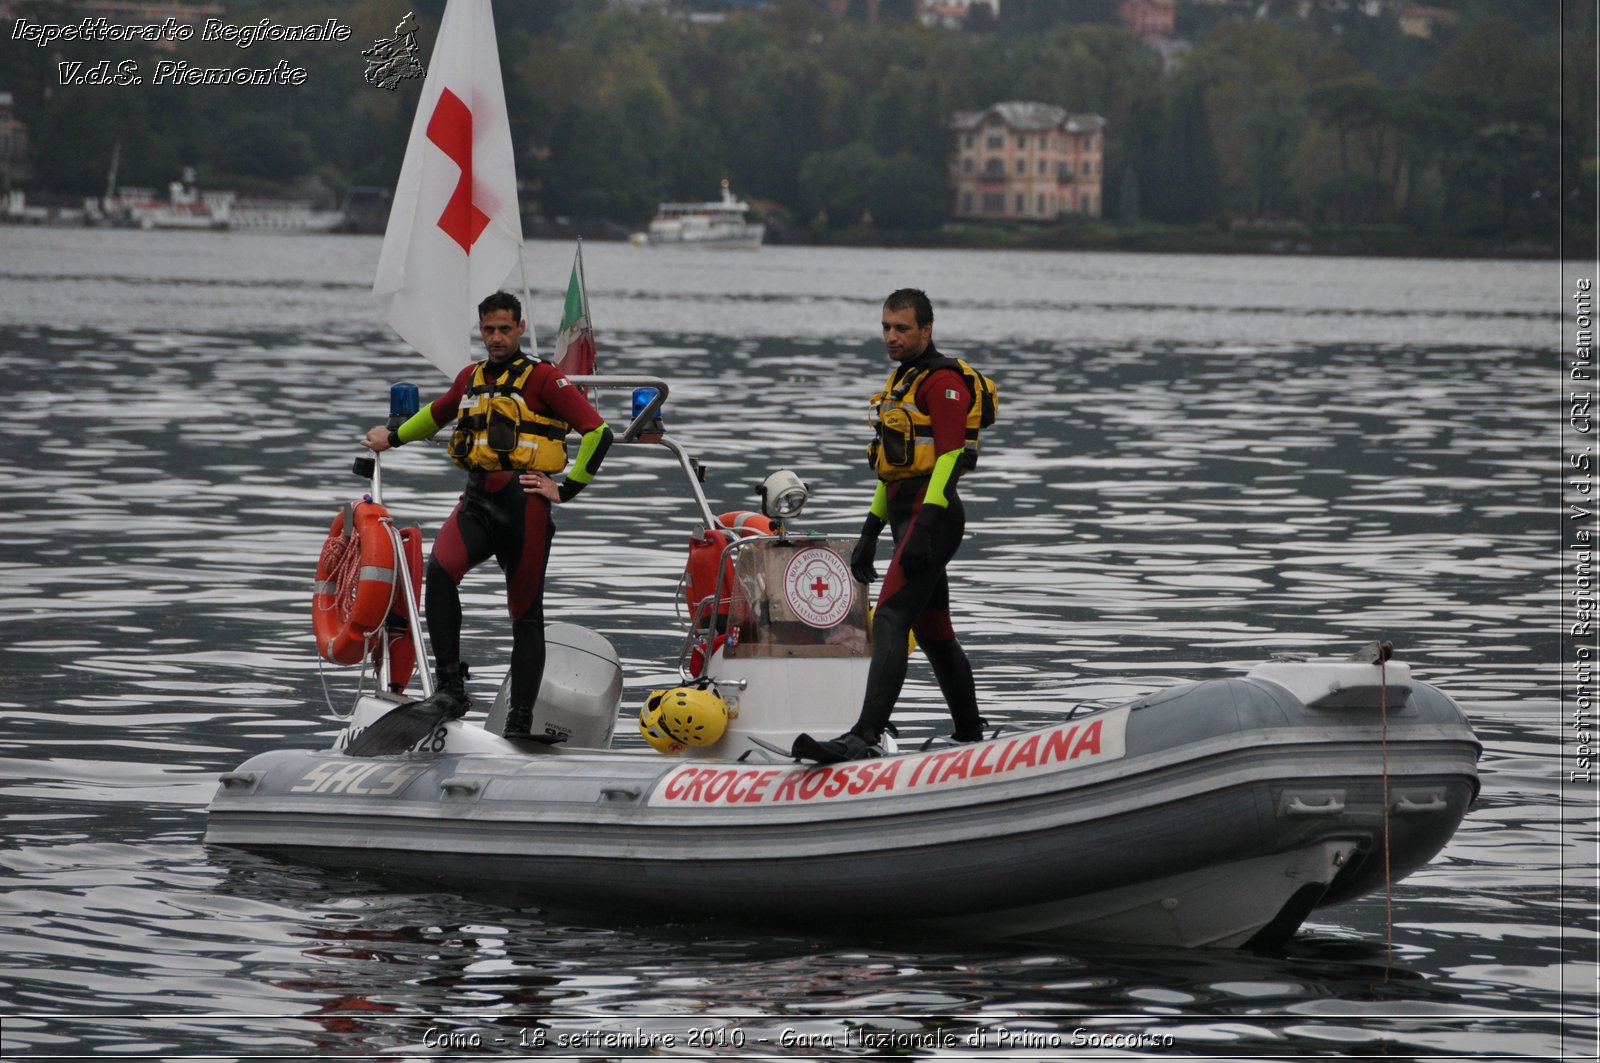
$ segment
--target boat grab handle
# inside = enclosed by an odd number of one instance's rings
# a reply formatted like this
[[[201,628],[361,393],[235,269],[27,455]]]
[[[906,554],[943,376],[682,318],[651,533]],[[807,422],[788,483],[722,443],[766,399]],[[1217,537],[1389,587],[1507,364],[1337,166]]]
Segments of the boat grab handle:
[[[612,785],[600,787],[600,792],[603,797],[637,799],[641,793],[640,788],[627,786]]]
[[[219,784],[228,789],[246,789],[254,786],[260,778],[256,772],[242,771],[222,773],[219,777]]]
[[[1447,803],[1444,797],[1437,793],[1426,795],[1425,800],[1416,800],[1412,795],[1404,794],[1398,796],[1394,802],[1393,809],[1397,814],[1409,814],[1439,812],[1447,810]]]
[[[1302,795],[1294,794],[1285,794],[1280,809],[1280,814],[1292,816],[1340,815],[1346,810],[1342,794],[1331,794],[1323,793]]]
[[[457,777],[450,777],[440,782],[440,789],[446,795],[455,796],[476,793],[481,789],[481,781],[476,779]]]

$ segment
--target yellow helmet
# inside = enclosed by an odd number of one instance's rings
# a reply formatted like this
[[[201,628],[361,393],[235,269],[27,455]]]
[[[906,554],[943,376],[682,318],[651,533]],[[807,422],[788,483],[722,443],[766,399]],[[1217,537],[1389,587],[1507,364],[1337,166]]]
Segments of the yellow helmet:
[[[719,695],[709,690],[687,687],[652,691],[640,712],[640,731],[648,743],[659,752],[674,756],[688,746],[703,747],[713,745],[724,736],[729,716],[727,704]]]

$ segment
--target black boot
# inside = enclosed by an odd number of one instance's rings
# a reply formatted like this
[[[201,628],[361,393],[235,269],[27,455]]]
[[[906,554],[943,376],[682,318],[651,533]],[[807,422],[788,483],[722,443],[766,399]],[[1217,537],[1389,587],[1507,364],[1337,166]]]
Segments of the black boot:
[[[884,754],[878,739],[870,740],[852,732],[847,732],[836,739],[819,741],[804,733],[797,736],[792,745],[791,756],[799,760],[806,760],[821,764],[828,764],[879,757]]]
[[[978,717],[975,725],[970,729],[959,727],[948,736],[950,740],[958,744],[969,744],[984,740],[987,723],[982,717]]]
[[[502,736],[509,739],[526,739],[531,738],[532,715],[532,708],[524,706],[519,706],[509,709],[502,731]]]
[[[465,688],[465,682],[468,676],[468,667],[463,661],[450,664],[440,664],[436,670],[436,688],[431,696],[417,703],[422,708],[436,713],[446,719],[458,719],[468,712],[472,704]]]

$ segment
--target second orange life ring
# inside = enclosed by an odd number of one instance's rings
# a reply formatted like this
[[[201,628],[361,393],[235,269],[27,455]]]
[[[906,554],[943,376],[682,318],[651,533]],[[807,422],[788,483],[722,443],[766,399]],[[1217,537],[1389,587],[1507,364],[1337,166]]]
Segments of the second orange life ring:
[[[365,500],[343,507],[333,520],[319,557],[313,600],[312,617],[318,652],[325,659],[336,664],[356,664],[362,659],[369,640],[382,629],[397,596],[394,546],[387,524],[389,514],[381,504]]]

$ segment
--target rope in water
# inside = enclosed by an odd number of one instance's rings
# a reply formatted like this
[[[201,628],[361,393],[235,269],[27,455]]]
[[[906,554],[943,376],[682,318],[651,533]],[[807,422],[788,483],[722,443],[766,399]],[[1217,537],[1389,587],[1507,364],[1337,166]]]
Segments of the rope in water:
[[[1386,960],[1392,963],[1393,951],[1393,920],[1391,854],[1389,819],[1389,776],[1387,734],[1387,684],[1386,665],[1387,655],[1380,649],[1379,654],[1382,769],[1382,802],[1381,825],[1383,851],[1386,916]],[[1388,973],[1386,966],[1385,981]]]

